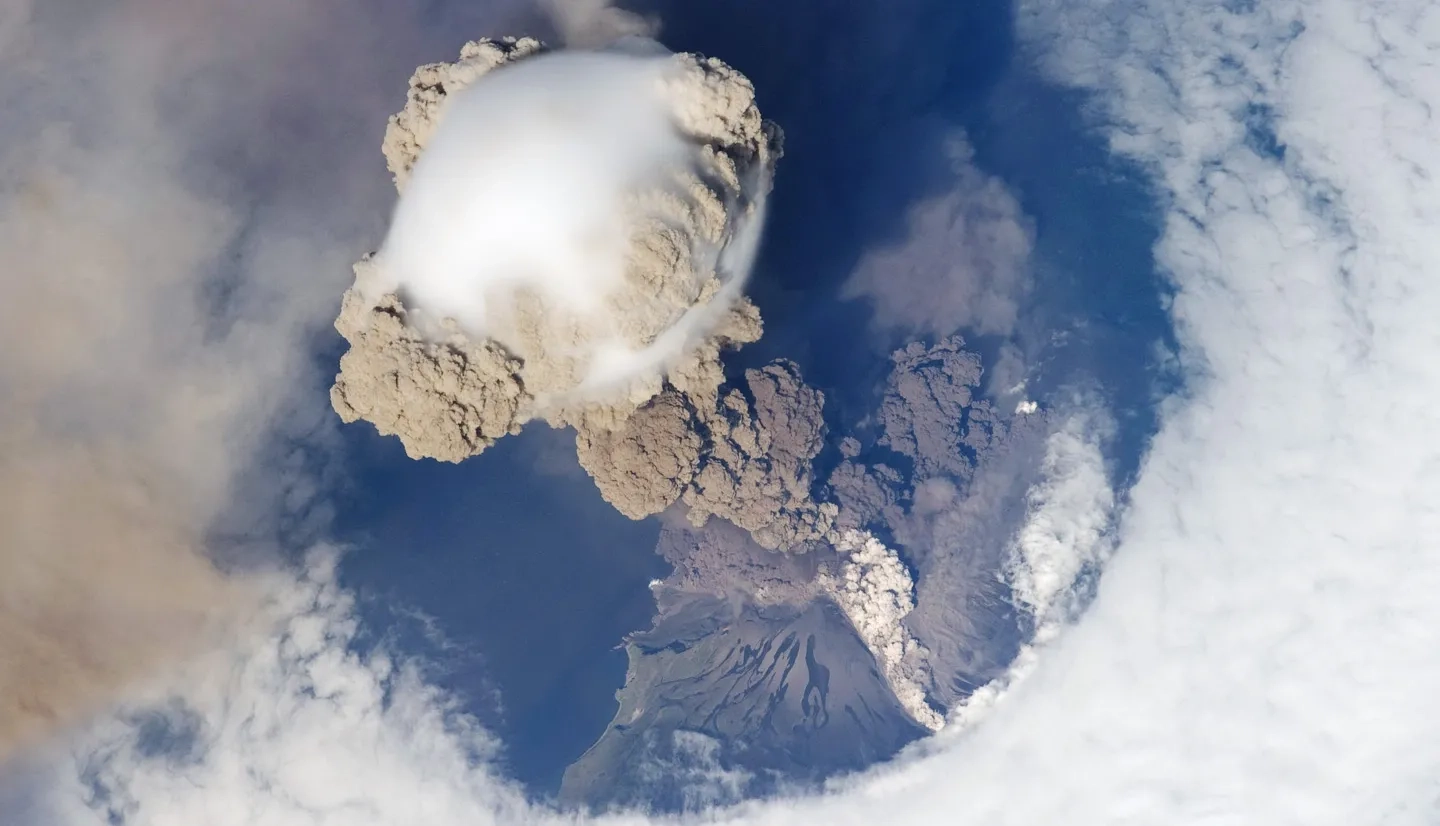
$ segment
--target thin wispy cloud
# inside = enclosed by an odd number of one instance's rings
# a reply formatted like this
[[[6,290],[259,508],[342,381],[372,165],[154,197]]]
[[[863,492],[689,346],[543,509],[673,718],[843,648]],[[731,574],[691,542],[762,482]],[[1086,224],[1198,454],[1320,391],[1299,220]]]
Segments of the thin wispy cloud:
[[[869,299],[875,309],[874,325],[881,330],[944,336],[962,330],[1004,335],[1012,332],[1030,280],[1030,256],[1034,243],[1034,225],[1008,187],[998,178],[988,175],[974,164],[974,152],[963,134],[950,140],[951,180],[948,192],[913,206],[908,217],[908,232],[902,240],[867,252],[842,290],[845,297]]]

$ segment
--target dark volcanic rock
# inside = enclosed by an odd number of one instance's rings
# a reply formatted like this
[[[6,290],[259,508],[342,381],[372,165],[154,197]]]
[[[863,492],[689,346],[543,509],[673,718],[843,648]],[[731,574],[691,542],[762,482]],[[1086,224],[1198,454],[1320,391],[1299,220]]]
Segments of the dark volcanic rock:
[[[633,635],[628,642],[629,670],[616,718],[597,743],[566,771],[560,794],[562,803],[603,808],[614,805],[635,805],[662,810],[683,810],[738,797],[769,794],[784,784],[805,785],[888,758],[905,745],[927,733],[904,713],[865,647],[836,606],[823,599],[801,604],[758,605],[749,601],[667,589],[660,594],[661,614],[653,630]]]

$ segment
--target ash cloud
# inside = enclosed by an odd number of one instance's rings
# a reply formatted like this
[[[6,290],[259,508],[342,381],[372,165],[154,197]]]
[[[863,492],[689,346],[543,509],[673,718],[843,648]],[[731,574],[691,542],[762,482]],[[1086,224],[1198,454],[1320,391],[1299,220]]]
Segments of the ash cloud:
[[[593,48],[608,45],[625,38],[654,38],[659,32],[659,23],[657,19],[618,8],[608,0],[542,0],[541,4],[554,24],[562,42],[570,48]]]
[[[74,444],[34,426],[17,425],[11,420],[0,435],[0,481],[7,493],[0,501],[0,705],[0,762],[71,724],[200,646],[229,616],[243,607],[243,591],[225,578],[196,550],[203,546],[194,519],[176,507],[172,479],[126,439],[106,439],[97,444]]]
[[[833,564],[834,554],[823,547],[806,554],[777,554],[759,545],[747,531],[723,520],[714,520],[699,528],[681,520],[674,520],[662,530],[656,550],[675,570],[661,585],[666,589],[682,593],[728,595],[761,605],[806,602],[822,593],[816,581],[822,567]]]
[[[836,523],[843,527],[881,526],[901,539],[907,537],[907,513],[923,505],[923,492],[936,487],[925,484],[936,479],[940,487],[969,484],[982,460],[1009,438],[1012,424],[981,395],[983,371],[979,354],[967,349],[964,338],[954,334],[929,345],[917,340],[890,353],[891,369],[873,425],[879,434],[869,444],[852,435],[839,441],[841,460],[826,479],[826,493],[840,507]]]
[[[868,443],[849,435],[840,442],[841,460],[826,479],[816,479],[815,464],[827,442],[824,395],[782,358],[726,384],[719,353],[760,337],[760,314],[742,295],[779,146],[779,131],[760,117],[748,81],[718,61],[648,51],[548,52],[534,39],[468,43],[457,63],[424,65],[413,75],[406,105],[390,122],[383,148],[401,198],[382,248],[359,263],[336,326],[350,344],[332,390],[332,404],[346,422],[363,419],[400,438],[410,456],[462,462],[534,420],[575,430],[578,459],[608,503],[633,520],[658,514],[688,523],[662,537],[661,552],[677,566],[662,590],[694,596],[662,605],[657,627],[682,635],[720,599],[762,638],[795,621],[827,623],[806,606],[832,605],[872,657],[873,674],[909,721],[929,731],[945,724],[931,697],[954,703],[957,693],[941,689],[957,670],[952,650],[935,657],[910,628],[918,590],[910,565],[930,546],[916,526],[939,484],[966,485],[983,457],[1007,435],[998,415],[979,397],[981,363],[958,336],[898,349]],[[917,546],[908,562],[875,531]],[[967,576],[999,580],[999,560]],[[601,747],[605,763],[634,744]],[[632,654],[632,670],[660,661]]]
[[[804,785],[825,772],[891,753],[908,741],[944,727],[949,710],[964,709],[976,690],[1001,676],[1019,654],[1026,618],[1015,609],[1005,578],[1030,564],[1006,543],[1027,514],[1027,491],[1043,455],[1050,419],[1045,413],[1005,422],[977,394],[983,377],[978,358],[954,335],[930,345],[918,342],[895,351],[878,414],[867,427],[837,440],[840,461],[821,485],[813,476],[818,449],[826,440],[823,393],[807,385],[794,364],[782,361],[746,373],[744,384],[720,395],[718,424],[671,395],[643,414],[652,418],[623,449],[641,457],[654,453],[634,448],[650,433],[691,433],[681,463],[663,453],[664,466],[684,465],[683,478],[695,479],[714,467],[716,503],[730,503],[717,520],[693,504],[702,490],[694,483],[668,512],[657,551],[674,566],[671,575],[654,585],[660,610],[652,629],[629,638],[630,668],[615,721],[590,751],[568,770],[562,800],[600,806],[642,798],[640,765],[672,763],[670,739],[680,730],[743,745],[717,754],[713,770],[744,776],[745,794],[767,794],[776,775]],[[756,708],[767,704],[798,728],[779,750],[745,751]],[[775,523],[746,519],[781,515],[780,525],[804,525],[804,536],[785,536],[791,553],[772,553]],[[684,790],[667,787],[660,805],[685,808]],[[657,474],[641,474],[624,490],[653,491]],[[762,676],[771,661],[792,663],[782,679]],[[866,652],[864,668],[836,662],[858,648]],[[651,712],[677,702],[688,709],[679,719]],[[630,501],[603,481],[600,486],[623,511]],[[754,663],[731,660],[736,645],[758,654]],[[832,639],[822,648],[813,635],[829,624]],[[823,742],[828,757],[798,758]],[[591,472],[620,464],[600,456]],[[801,513],[820,516],[814,527],[794,518]],[[667,486],[651,506],[676,497]],[[658,444],[682,444],[677,438],[661,437]],[[791,698],[809,698],[793,709]]]
[[[714,515],[746,529],[760,545],[772,550],[804,550],[805,543],[832,540],[834,507],[813,499],[813,461],[824,446],[823,394],[805,382],[794,362],[780,360],[760,368],[745,371],[744,393],[738,386],[725,389],[707,405],[674,390],[664,392],[613,431],[604,432],[598,439],[582,431],[579,438],[581,463],[592,475],[603,496],[623,513],[637,519],[654,514],[679,501],[687,507],[687,518],[698,528]]]
[[[98,252],[97,259],[138,241],[143,248],[121,271],[79,267],[50,304],[27,300],[15,304],[16,316],[80,318],[62,334],[44,325],[12,325],[17,363],[52,385],[34,398],[32,423],[14,424],[18,448],[6,455],[19,479],[75,494],[62,508],[29,497],[5,527],[22,531],[39,519],[48,541],[76,554],[72,558],[40,543],[7,545],[6,580],[22,590],[4,592],[5,631],[55,631],[54,639],[17,634],[0,641],[22,663],[34,686],[1,686],[29,714],[38,696],[57,705],[35,717],[40,736],[175,663],[238,589],[205,558],[204,529],[235,488],[236,464],[263,440],[283,387],[305,370],[290,362],[331,285],[276,300],[254,278],[293,284],[290,273],[326,271],[325,255],[308,249],[299,263],[273,250],[239,279],[239,288],[218,297],[201,289],[215,253],[243,234],[233,208],[176,183],[180,172],[163,163],[120,185],[88,221],[105,232],[89,237],[64,220],[63,241],[35,271],[66,270],[63,254]],[[839,639],[835,660],[857,675],[850,707],[876,709],[881,755],[917,720],[931,727],[936,712],[922,708],[924,657],[904,622],[915,610],[914,581],[900,555],[871,536],[830,529],[836,509],[813,498],[813,463],[824,440],[823,396],[784,361],[747,374],[744,385],[721,391],[717,351],[759,333],[759,315],[742,299],[726,300],[725,287],[741,288],[764,206],[761,186],[723,250],[712,250],[719,287],[697,292],[716,313],[695,318],[704,335],[658,379],[618,403],[575,405],[533,392],[536,381],[498,381],[553,358],[553,352],[523,352],[521,323],[506,331],[484,312],[438,317],[421,299],[427,280],[397,281],[377,297],[364,289],[386,285],[387,250],[360,265],[357,289],[347,298],[339,327],[355,335],[351,346],[377,363],[358,369],[355,396],[383,395],[390,376],[426,399],[373,408],[396,428],[429,427],[470,406],[483,439],[444,443],[471,456],[491,437],[477,422],[523,418],[528,404],[547,421],[571,424],[594,439],[595,465],[614,458],[669,476],[669,486],[632,509],[642,514],[679,500],[697,521],[712,514],[703,531],[727,531],[746,548],[727,563],[706,540],[687,558],[698,583],[739,595],[734,605],[762,604],[813,639]],[[437,137],[427,129],[457,86],[441,66],[412,87],[409,105],[385,139],[397,185],[411,191],[424,177],[412,154]],[[902,504],[908,495],[875,464],[880,515]],[[720,64],[696,61],[700,86],[732,89]],[[716,153],[720,181],[698,177],[712,193],[737,180],[740,193],[770,173],[727,178]],[[474,71],[495,55],[480,43],[463,54]],[[709,104],[676,117],[722,125]],[[105,158],[106,176],[135,168],[119,155]],[[26,613],[35,594],[61,618]],[[673,214],[686,235],[706,217]],[[760,542],[812,552],[781,556],[761,549]],[[126,137],[166,154],[144,129]],[[34,244],[34,226],[21,221],[14,238]],[[702,206],[696,189],[660,189]],[[102,540],[74,534],[76,524],[105,530]],[[721,95],[747,124],[751,106]],[[529,47],[515,40],[495,46],[503,56]],[[623,386],[580,380],[568,391]],[[54,357],[76,368],[66,374],[41,360]],[[857,630],[854,640],[832,632],[837,622]],[[136,211],[174,197],[173,209]],[[96,352],[114,353],[114,360],[97,366]],[[631,421],[643,438],[623,439]],[[77,292],[85,297],[78,307],[63,305]],[[62,193],[67,209],[84,200]],[[229,309],[212,319],[216,302]]]
[[[547,53],[536,40],[506,40],[468,43],[457,63],[424,65],[413,75],[405,108],[390,121],[384,148],[401,197],[382,249],[360,262],[335,326],[350,344],[332,390],[332,404],[346,422],[363,419],[400,438],[410,456],[461,462],[535,419],[576,429],[577,456],[607,502],[635,520],[678,507],[695,530],[717,517],[744,532],[747,547],[830,553],[832,573],[795,579],[787,590],[772,576],[767,599],[806,605],[799,593],[826,597],[856,630],[907,717],[932,730],[944,722],[924,701],[923,654],[900,622],[913,608],[913,581],[895,552],[859,529],[836,530],[837,505],[816,499],[813,463],[825,445],[824,394],[806,383],[795,364],[782,360],[745,372],[743,384],[725,385],[719,351],[760,337],[760,315],[743,295],[780,139],[778,130],[759,117],[748,81],[723,64],[689,55],[643,56],[625,52]],[[496,117],[511,129],[494,131]]]
[[[922,479],[939,475],[968,476],[978,451],[987,449],[999,421],[988,402],[976,400],[982,373],[979,355],[964,348],[964,339],[953,335],[930,347],[916,341],[892,354],[893,367],[880,413],[885,433],[879,442],[913,461],[916,475]]]
[[[1027,484],[1041,468],[1038,446],[1052,425],[1044,412],[1008,421],[978,395],[984,377],[979,357],[956,335],[929,345],[917,341],[896,351],[869,442],[848,434],[838,441],[841,460],[821,485],[814,476],[814,462],[826,440],[823,393],[807,384],[794,364],[783,360],[746,372],[744,386],[724,390],[711,410],[691,408],[680,394],[666,394],[634,418],[615,449],[583,458],[606,498],[627,514],[644,515],[676,502],[691,528],[662,537],[661,552],[677,566],[666,588],[739,596],[743,604],[802,604],[820,598],[836,604],[875,659],[879,672],[910,719],[931,730],[944,726],[942,709],[957,706],[976,688],[998,675],[1014,654],[1025,619],[1013,606],[1006,580],[1006,538],[1024,515]],[[757,563],[747,548],[788,550],[810,560],[802,571],[768,561]],[[618,474],[620,452],[644,472]],[[880,540],[892,536],[908,559]]]
[[[791,549],[804,542],[824,539],[829,532],[834,510],[812,499],[812,461],[823,447],[825,428],[822,416],[823,394],[805,384],[795,364],[783,361],[745,372],[749,398],[732,388],[701,423],[711,439],[704,464],[684,497],[693,524],[702,525],[710,515],[720,516],[750,531],[760,545],[774,549]]]
[[[897,567],[878,556],[870,563],[876,575],[858,590],[875,589],[875,598],[863,600],[869,612],[913,602],[912,610],[890,610],[904,634],[873,645],[891,664],[897,686],[923,686],[923,698],[941,709],[958,708],[975,690],[1000,675],[1016,654],[1028,618],[1016,609],[1005,575],[1015,556],[1005,549],[1025,518],[1027,489],[1042,467],[1046,436],[1054,427],[1049,411],[1011,417],[999,414],[979,392],[985,377],[979,358],[958,335],[931,343],[915,342],[894,351],[880,406],[870,428],[840,441],[841,460],[828,477],[823,494],[838,506],[837,526],[887,538],[906,564]],[[914,588],[884,586],[913,576]]]
[[[952,175],[951,191],[910,208],[906,238],[898,243],[870,250],[863,258],[841,291],[848,298],[869,298],[875,309],[874,325],[887,331],[945,336],[967,328],[981,334],[1008,335],[1014,331],[1020,304],[1030,286],[1030,257],[1035,237],[1034,225],[1004,181],[983,172],[974,164],[974,152],[963,135],[954,137],[948,146]]]
[[[360,263],[336,326],[351,344],[331,393],[335,408],[347,422],[363,418],[400,438],[410,456],[462,461],[534,419],[578,429],[582,443],[597,445],[666,386],[707,407],[721,381],[719,352],[760,337],[760,315],[742,293],[754,254],[780,140],[778,128],[760,118],[748,80],[720,62],[689,55],[657,56],[626,52],[546,53],[537,40],[471,42],[456,63],[427,65],[415,73],[405,109],[391,120],[384,149],[402,196],[380,252]]]
[[[217,442],[221,433],[241,441],[231,414],[248,405],[245,390],[258,376],[245,368],[223,383],[209,373],[217,356],[241,350],[233,339],[202,346],[188,275],[204,260],[207,245],[231,231],[228,212],[179,186],[165,163],[143,163],[123,149],[82,147],[74,133],[88,125],[37,133],[21,118],[6,123],[0,166],[9,187],[0,192],[0,243],[7,253],[0,321],[0,386],[6,409],[0,428],[0,635],[0,762],[72,725],[196,649],[245,599],[201,553],[203,529],[225,494],[233,464]],[[168,149],[168,138],[122,108],[139,98],[127,85],[139,71],[126,53],[105,52],[114,75],[101,87],[116,96],[121,112],[98,103],[89,116],[127,138],[141,134]],[[50,94],[74,92],[74,76],[34,78],[23,46],[0,63],[9,70],[0,89],[33,81],[29,94],[17,93],[12,112],[54,112]],[[15,36],[36,37],[33,24],[26,20]]]
[[[766,548],[786,550],[827,538],[834,509],[813,500],[811,462],[824,445],[823,395],[805,384],[795,365],[782,361],[747,372],[743,386],[725,388],[719,353],[760,337],[759,313],[743,294],[779,144],[779,130],[759,117],[748,81],[721,63],[688,55],[657,57],[623,53],[546,53],[538,41],[523,39],[468,43],[457,63],[424,65],[413,75],[405,108],[391,120],[383,149],[402,196],[384,246],[356,266],[356,284],[346,293],[336,326],[350,344],[332,390],[332,403],[344,421],[368,420],[383,434],[397,434],[411,457],[463,461],[534,419],[576,429],[577,456],[607,500],[629,518],[645,518],[682,501],[696,526],[715,515],[744,527]],[[502,140],[486,138],[490,114],[499,112],[516,130]]]
[[[699,472],[705,441],[696,428],[695,414],[682,394],[666,391],[634,412],[623,426],[615,430],[582,431],[577,436],[577,453],[580,464],[591,475],[604,498],[621,513],[633,519],[640,519],[661,512],[679,499]]]
[[[927,691],[932,680],[927,662],[929,653],[903,623],[915,607],[914,581],[908,568],[895,551],[868,533],[847,530],[836,545],[843,555],[837,573],[824,572],[820,578],[821,587],[842,610],[875,658],[897,699],[912,719],[932,732],[945,726],[944,715],[929,705]]]

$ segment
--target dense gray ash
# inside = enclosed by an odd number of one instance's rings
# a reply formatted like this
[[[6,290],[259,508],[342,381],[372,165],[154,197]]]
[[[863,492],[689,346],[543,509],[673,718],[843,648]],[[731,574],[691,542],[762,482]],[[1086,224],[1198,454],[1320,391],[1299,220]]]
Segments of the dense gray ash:
[[[426,338],[408,320],[408,313],[397,296],[387,295],[371,306],[353,291],[345,293],[343,310],[335,325],[351,344],[331,392],[331,403],[344,422],[353,422],[363,418],[371,422],[381,434],[398,434],[408,456],[415,459],[428,457],[455,462],[479,452],[499,438],[519,430],[516,417],[524,391],[517,378],[519,363],[491,340],[474,341],[455,331],[439,342]]]
[[[704,440],[695,427],[695,415],[685,395],[668,390],[643,405],[617,429],[586,429],[578,432],[576,442],[579,464],[589,472],[605,499],[623,514],[633,519],[641,519],[660,512],[675,502],[688,487],[700,469]]]
[[[700,526],[713,514],[748,530],[763,547],[788,550],[806,542],[824,539],[832,528],[833,508],[817,503],[812,496],[812,461],[824,445],[823,394],[805,384],[793,362],[781,361],[745,372],[749,397],[732,388],[700,422],[709,435],[708,459],[683,497],[693,523]]]
[[[976,456],[990,445],[998,419],[988,402],[975,400],[982,373],[979,355],[964,349],[964,339],[951,335],[930,348],[917,341],[892,354],[894,365],[880,413],[885,433],[880,443],[913,460],[915,476],[922,479],[937,476],[965,477],[972,469]]]
[[[833,550],[818,544],[808,554],[778,554],[759,546],[748,532],[723,520],[712,520],[699,529],[684,523],[668,525],[663,529],[656,550],[673,567],[673,572],[663,583],[668,592],[723,595],[760,604],[803,603],[821,595],[816,576],[823,569],[833,569],[838,558]]]
[[[804,543],[826,539],[832,527],[833,507],[817,503],[812,495],[812,461],[824,446],[823,394],[805,383],[795,364],[782,360],[745,373],[745,389],[727,388],[711,401],[671,389],[663,392],[615,428],[597,436],[582,431],[577,442],[582,465],[591,473],[605,499],[632,519],[654,514],[682,500],[693,525],[702,526],[714,515],[749,531],[760,545],[772,550],[800,550]]]
[[[868,464],[852,459],[847,459],[839,463],[828,478],[828,489],[838,508],[837,527],[857,529],[880,524],[893,524],[903,517],[905,504],[909,498],[909,487],[903,474],[883,462]]]

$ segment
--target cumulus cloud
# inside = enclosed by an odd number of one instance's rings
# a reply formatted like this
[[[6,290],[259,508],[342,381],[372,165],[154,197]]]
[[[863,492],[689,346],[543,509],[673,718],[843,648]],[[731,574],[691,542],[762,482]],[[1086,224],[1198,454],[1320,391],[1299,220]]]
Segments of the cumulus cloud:
[[[455,710],[453,700],[425,685],[414,668],[380,650],[353,654],[358,630],[352,597],[334,584],[335,553],[318,549],[298,580],[283,576],[267,582],[265,607],[252,618],[237,646],[209,653],[179,675],[180,695],[154,697],[168,717],[131,715],[95,730],[83,748],[87,756],[82,776],[70,782],[70,796],[57,796],[49,807],[57,822],[100,823],[119,818],[165,826],[199,822],[301,824],[400,824],[421,817],[437,823],[496,823],[523,817],[528,810],[518,789],[494,777],[496,742]]]
[[[834,576],[793,584],[834,601],[876,659],[879,672],[909,717],[934,730],[944,718],[925,703],[924,653],[901,623],[913,606],[913,579],[897,555],[868,533],[832,529],[837,506],[814,499],[812,463],[824,445],[823,398],[787,360],[746,371],[743,385],[720,388],[719,349],[758,336],[758,315],[740,295],[779,137],[755,112],[748,84],[722,64],[685,55],[661,58],[620,52],[544,54],[536,41],[522,39],[469,43],[457,63],[422,66],[413,77],[407,106],[391,120],[384,148],[402,197],[383,248],[358,266],[336,326],[351,344],[332,392],[333,405],[347,422],[363,418],[400,437],[410,455],[461,461],[536,417],[576,427],[578,456],[606,500],[632,519],[657,514],[680,501],[696,529],[717,516],[743,529],[765,549],[805,551],[827,542],[842,555]],[[622,734],[596,744],[595,768],[574,771],[570,794],[595,799],[594,777],[613,777],[614,752],[637,747]],[[961,413],[971,400],[966,389],[936,388]],[[514,135],[491,129],[496,112],[515,124]],[[636,700],[637,713],[657,701]]]
[[[722,743],[718,740],[696,732],[678,730],[672,733],[672,749],[667,757],[649,760],[642,764],[641,774],[647,786],[658,789],[672,783],[680,787],[683,798],[682,810],[699,811],[740,802],[754,779],[754,775],[745,769],[724,767],[719,758]]]
[[[932,521],[930,541],[948,545],[944,553],[934,555],[933,571],[921,596],[937,621],[917,623],[919,639],[938,636],[948,645],[935,643],[936,650],[963,666],[957,672],[983,678],[967,680],[964,693],[949,706],[950,736],[981,721],[1038,667],[1044,648],[1081,615],[1089,593],[1087,578],[1097,577],[1112,548],[1116,498],[1104,456],[1115,426],[1093,400],[1084,400],[1041,439],[1032,421],[1021,423],[1026,436],[1011,438],[1001,450],[986,458],[983,475],[962,503],[946,503],[945,514]],[[995,656],[995,646],[978,643],[991,629],[955,608],[975,598],[975,590],[989,598],[991,611],[974,610],[976,619],[1002,612],[1014,621],[1011,609],[1018,608],[1027,616],[1015,648],[999,647],[1008,660]],[[983,579],[996,557],[971,548],[1003,549],[998,588],[984,589]],[[1036,475],[1023,494],[1023,513],[1007,519],[1018,482]],[[1038,472],[1032,475],[1025,453],[1039,451]],[[941,683],[936,696],[949,696]],[[990,651],[989,662],[976,653]],[[946,661],[935,655],[937,665]]]
[[[970,702],[971,694],[1003,674],[1025,638],[1026,620],[1018,609],[1005,575],[1005,550],[1025,523],[1027,496],[1038,486],[1046,485],[1043,475],[1037,483],[1050,424],[1038,419],[1026,419],[1014,426],[1003,443],[983,456],[968,484],[961,485],[941,476],[917,483],[909,511],[889,524],[899,546],[918,573],[914,610],[905,623],[926,651],[932,683],[928,690],[933,701],[951,710]]]
[[[851,298],[865,297],[874,303],[876,325],[885,330],[945,336],[967,328],[981,334],[1009,334],[1013,330],[1029,279],[1029,258],[1034,242],[1034,226],[1005,182],[976,168],[968,141],[961,135],[951,141],[952,184],[949,192],[911,207],[906,238],[868,252],[845,284],[843,294]]]
[[[72,746],[82,762],[77,773],[54,775],[42,809],[48,823],[99,824],[117,820],[179,826],[200,820],[217,825],[252,823],[398,826],[420,816],[438,824],[570,824],[584,819],[526,799],[521,789],[498,774],[499,743],[462,713],[454,699],[424,683],[419,667],[394,651],[362,645],[353,597],[335,582],[337,555],[318,548],[297,577],[278,575],[265,582],[266,602],[231,646],[210,652],[181,670],[165,689],[137,699],[144,703],[91,730]],[[865,647],[825,627],[832,620],[818,603],[802,610],[725,617],[714,605],[692,606],[634,642],[672,660],[659,674],[666,704],[622,704],[622,718],[686,715],[692,727],[733,725],[736,713],[768,714],[800,743],[814,736],[826,752],[859,749],[857,767],[877,757],[862,752],[910,734],[888,693],[876,693],[866,682]],[[587,791],[638,804],[673,791],[679,810],[731,802],[763,780],[772,791],[786,787],[721,757],[733,745],[691,728],[635,725],[636,742],[602,741],[577,767],[615,747],[642,787],[627,787],[622,776],[601,777],[595,790],[573,767],[561,792],[586,801]],[[729,635],[762,635],[778,623],[780,634],[753,663],[731,661],[747,678],[720,682],[718,698],[693,689],[717,684],[703,673],[712,663],[687,663],[688,649],[710,644],[690,626],[697,615],[716,628],[718,652],[734,651]],[[836,725],[839,739],[826,741],[825,727],[829,716],[873,724],[875,741],[855,743],[851,729]],[[666,819],[624,811],[590,818],[598,822],[638,824]],[[798,679],[786,703],[771,703],[764,686]],[[797,667],[789,667],[797,634],[813,639]],[[802,564],[796,558],[760,551],[756,557],[784,565]],[[679,630],[688,646],[670,646],[668,635]]]

